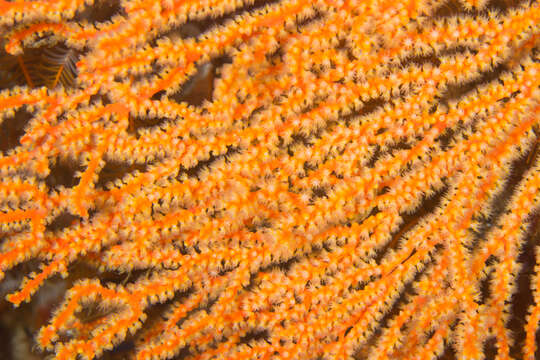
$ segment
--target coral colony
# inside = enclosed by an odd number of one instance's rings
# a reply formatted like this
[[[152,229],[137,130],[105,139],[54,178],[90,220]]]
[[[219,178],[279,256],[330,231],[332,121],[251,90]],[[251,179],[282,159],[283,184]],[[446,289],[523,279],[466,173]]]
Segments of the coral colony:
[[[537,1],[297,0],[86,0],[0,0],[0,257],[1,319],[35,307],[52,288],[59,293],[39,326],[29,327],[28,351],[36,358],[69,359],[527,359],[540,358],[536,349],[540,316],[540,142],[540,7]],[[22,345],[10,342],[12,357]]]

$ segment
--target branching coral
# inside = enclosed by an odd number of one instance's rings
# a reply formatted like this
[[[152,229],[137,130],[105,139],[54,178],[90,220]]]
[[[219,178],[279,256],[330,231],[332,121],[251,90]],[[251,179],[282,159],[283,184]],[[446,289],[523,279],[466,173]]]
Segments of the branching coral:
[[[530,313],[520,326],[512,326],[521,269],[520,254],[538,251],[540,184],[539,128],[540,62],[538,57],[540,9],[536,1],[464,1],[318,0],[314,1],[124,0],[117,9],[102,1],[0,1],[0,29],[3,33],[0,74],[7,74],[0,93],[0,138],[4,143],[0,160],[0,277],[21,272],[21,263],[36,267],[6,299],[15,305],[30,301],[43,284],[62,275],[70,288],[36,338],[40,350],[59,359],[95,359],[123,346],[126,359],[342,359],[433,359],[441,356],[479,360],[493,351],[498,359],[534,359],[540,311],[538,256],[534,275],[524,278],[531,302],[522,306]]]

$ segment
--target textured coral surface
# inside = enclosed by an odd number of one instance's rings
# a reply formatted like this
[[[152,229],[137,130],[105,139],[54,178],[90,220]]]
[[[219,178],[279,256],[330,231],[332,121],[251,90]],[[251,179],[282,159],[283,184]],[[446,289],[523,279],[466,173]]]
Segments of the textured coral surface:
[[[536,1],[252,0],[62,0],[0,1],[0,296],[0,359],[484,359],[535,359],[540,313],[540,148],[540,7]]]

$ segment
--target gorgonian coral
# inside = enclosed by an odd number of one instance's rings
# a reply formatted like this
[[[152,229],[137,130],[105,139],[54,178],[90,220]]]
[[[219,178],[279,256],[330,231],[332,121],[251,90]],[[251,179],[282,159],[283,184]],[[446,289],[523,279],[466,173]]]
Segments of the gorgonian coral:
[[[12,277],[34,268],[6,298],[15,305],[28,301],[43,284],[62,275],[68,288],[61,303],[36,335],[39,348],[59,359],[92,359],[122,351],[125,359],[340,359],[431,359],[441,356],[472,360],[495,354],[497,359],[518,358],[533,359],[540,312],[539,276],[522,270],[519,254],[537,251],[540,166],[538,153],[540,64],[538,56],[540,9],[536,1],[463,1],[317,0],[313,1],[125,0],[115,7],[105,1],[0,1],[0,28],[2,32],[0,111],[2,150],[0,158],[0,276]],[[513,297],[521,280],[527,285],[518,291],[524,302]]]

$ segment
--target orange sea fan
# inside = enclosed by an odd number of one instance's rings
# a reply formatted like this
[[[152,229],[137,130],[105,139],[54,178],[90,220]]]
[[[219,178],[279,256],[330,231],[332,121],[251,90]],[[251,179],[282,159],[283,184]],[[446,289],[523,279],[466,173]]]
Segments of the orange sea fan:
[[[540,9],[536,1],[275,0],[101,1],[0,1],[0,117],[0,289],[6,300],[0,303],[0,326],[15,334],[0,357],[34,356],[61,359],[455,359],[536,359],[540,307],[539,280],[540,198],[540,64],[539,51]]]

